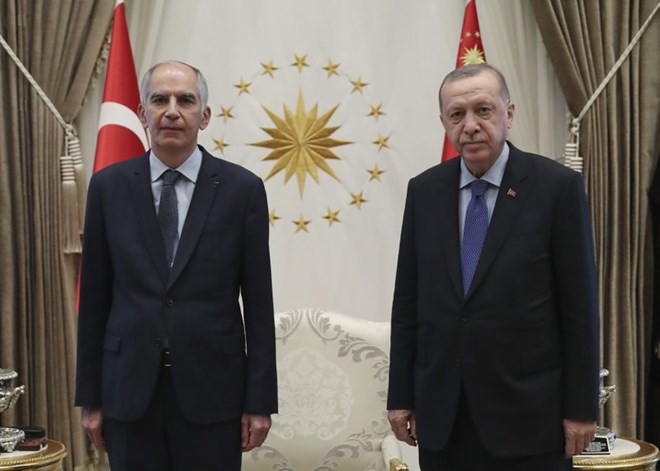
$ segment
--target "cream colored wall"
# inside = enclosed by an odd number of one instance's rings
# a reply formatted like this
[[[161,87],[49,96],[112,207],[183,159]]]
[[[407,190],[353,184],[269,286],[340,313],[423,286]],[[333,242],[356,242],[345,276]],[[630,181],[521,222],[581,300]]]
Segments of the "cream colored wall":
[[[529,3],[518,0],[498,0],[497,2],[478,0],[477,5],[484,47],[488,61],[502,70],[507,79],[516,108],[515,122],[510,134],[511,140],[521,148],[556,158],[561,156],[567,133],[567,107],[538,30]],[[205,7],[205,0],[170,1],[162,0],[126,0],[128,22],[138,77],[142,75],[152,63],[167,58],[185,58],[193,45],[186,43],[185,23],[195,12]],[[415,0],[419,2],[437,2],[443,5],[436,19],[439,35],[446,46],[437,64],[437,82],[454,66],[463,13],[464,0]],[[102,90],[103,76],[95,89],[90,92],[85,106],[77,121],[81,136],[85,161],[90,169],[92,165]],[[222,19],[218,19],[218,29],[208,33],[214,44],[222,44],[227,38],[223,38]],[[375,9],[399,5],[401,0],[369,0]],[[339,12],[343,4],[351,5],[352,0],[334,1]],[[427,100],[435,107],[436,95],[431,93]],[[279,3],[281,8],[287,8],[288,3],[295,4],[297,0]],[[432,122],[431,126],[440,128],[440,122]],[[222,47],[206,45],[202,47]]]

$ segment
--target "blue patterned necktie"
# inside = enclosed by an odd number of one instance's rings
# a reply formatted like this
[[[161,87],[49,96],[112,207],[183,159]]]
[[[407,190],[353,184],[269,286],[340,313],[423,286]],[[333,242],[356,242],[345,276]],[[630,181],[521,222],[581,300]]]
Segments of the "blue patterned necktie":
[[[178,241],[178,203],[175,188],[176,182],[181,175],[181,173],[175,170],[168,169],[161,175],[162,183],[162,187],[160,197],[158,217],[165,247],[168,267],[172,267],[176,244]]]
[[[472,197],[467,208],[465,218],[463,236],[463,242],[461,252],[463,283],[464,294],[467,295],[485,240],[488,227],[488,210],[484,196],[488,183],[484,180],[473,180],[471,184]]]

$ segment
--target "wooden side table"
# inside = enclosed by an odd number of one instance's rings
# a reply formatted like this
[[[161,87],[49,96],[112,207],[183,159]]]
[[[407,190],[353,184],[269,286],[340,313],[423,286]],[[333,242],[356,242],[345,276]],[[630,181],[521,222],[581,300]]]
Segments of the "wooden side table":
[[[47,439],[47,447],[40,451],[36,452],[16,452],[5,454],[0,454],[0,471],[10,470],[15,471],[23,470],[40,471],[62,471],[62,460],[66,457],[67,453],[65,446],[61,443],[55,440]]]
[[[660,458],[660,454],[658,448],[652,444],[639,440],[628,438],[617,438],[611,454],[602,456],[592,455],[582,455],[573,457],[573,465],[574,469],[579,470],[602,471],[606,470],[633,471],[651,471],[656,470],[656,464]]]

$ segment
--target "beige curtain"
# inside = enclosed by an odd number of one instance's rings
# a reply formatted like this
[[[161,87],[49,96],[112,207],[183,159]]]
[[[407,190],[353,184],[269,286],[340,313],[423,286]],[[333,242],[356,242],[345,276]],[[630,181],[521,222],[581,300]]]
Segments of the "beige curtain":
[[[586,115],[582,123],[579,144],[585,167],[584,174],[592,209],[600,290],[602,349],[602,364],[611,371],[607,383],[616,383],[617,390],[605,407],[605,422],[621,435],[643,438],[650,343],[653,293],[651,224],[648,201],[648,193],[658,159],[658,104],[660,92],[658,45],[660,41],[660,14],[654,20],[630,56]],[[534,13],[572,114],[577,117],[583,107],[657,4],[656,0],[533,0]]]
[[[32,424],[46,427],[48,436],[64,443],[69,453],[64,469],[83,469],[88,455],[86,441],[79,424],[79,412],[73,408],[76,321],[74,297],[78,255],[66,255],[63,250],[62,191],[59,158],[64,148],[64,131],[5,51],[0,50],[0,367],[15,369],[19,374],[19,384],[26,384],[26,392],[15,408],[0,415],[1,424]],[[67,121],[71,122],[80,110],[111,20],[114,0],[81,1],[65,0],[3,0],[0,4],[0,32]]]

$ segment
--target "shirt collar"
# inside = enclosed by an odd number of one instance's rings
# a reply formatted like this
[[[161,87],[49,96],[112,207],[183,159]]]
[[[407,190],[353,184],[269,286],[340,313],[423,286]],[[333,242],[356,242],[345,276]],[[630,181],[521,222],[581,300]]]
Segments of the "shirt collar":
[[[201,167],[202,155],[200,148],[195,146],[195,149],[191,155],[176,169],[178,171],[189,180],[194,183],[195,183]],[[150,173],[151,181],[154,182],[160,178],[165,171],[169,169],[155,154],[152,149],[149,155]]]
[[[493,164],[481,178],[481,179],[498,188],[500,187],[508,159],[510,150],[507,142],[505,142],[501,153]],[[463,189],[473,181],[477,179],[475,176],[470,173],[462,157],[461,158],[460,165],[461,171],[460,176],[459,189]]]

